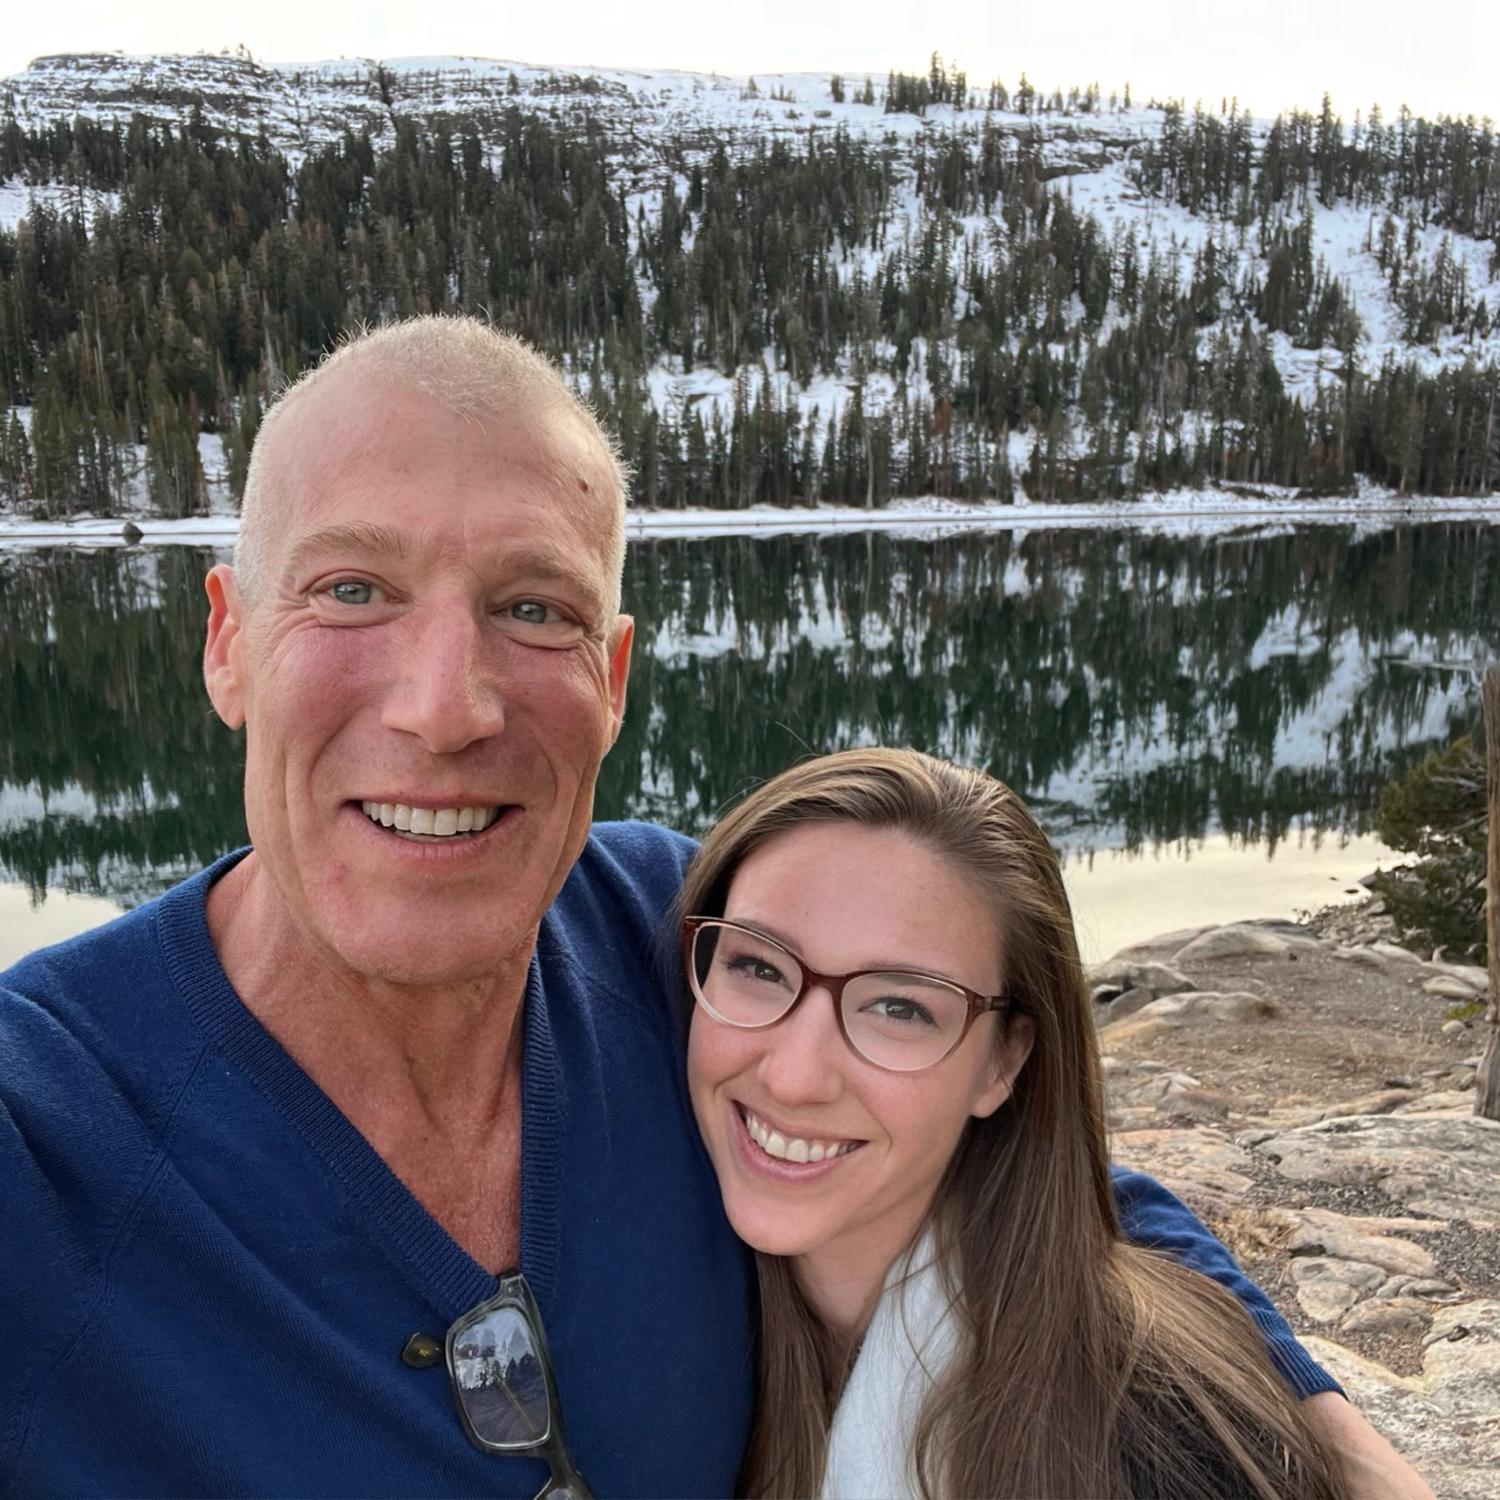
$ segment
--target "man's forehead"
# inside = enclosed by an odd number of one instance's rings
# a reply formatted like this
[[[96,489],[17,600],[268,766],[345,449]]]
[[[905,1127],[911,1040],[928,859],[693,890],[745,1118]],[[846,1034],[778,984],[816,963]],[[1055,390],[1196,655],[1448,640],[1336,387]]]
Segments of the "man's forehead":
[[[351,375],[314,392],[275,430],[269,471],[283,537],[297,537],[331,525],[336,512],[352,512],[373,525],[396,525],[403,495],[418,493],[436,502],[433,490],[453,483],[480,497],[492,489],[497,505],[516,479],[546,498],[559,521],[589,544],[607,544],[618,524],[620,506],[614,469],[599,437],[576,414],[556,406],[525,405],[511,412],[464,414],[413,388]]]

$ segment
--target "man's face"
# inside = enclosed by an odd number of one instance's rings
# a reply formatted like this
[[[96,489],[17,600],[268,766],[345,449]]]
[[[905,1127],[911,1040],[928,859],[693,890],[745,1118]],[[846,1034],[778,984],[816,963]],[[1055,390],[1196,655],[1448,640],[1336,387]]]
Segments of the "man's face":
[[[315,390],[278,426],[270,478],[277,508],[253,606],[247,611],[222,567],[209,578],[214,608],[204,666],[216,708],[229,724],[246,723],[246,816],[256,854],[305,941],[346,970],[403,984],[481,980],[526,946],[586,839],[597,768],[620,726],[632,622],[614,614],[607,556],[612,501],[599,451],[576,424],[562,419],[464,419],[422,394],[352,371]]]

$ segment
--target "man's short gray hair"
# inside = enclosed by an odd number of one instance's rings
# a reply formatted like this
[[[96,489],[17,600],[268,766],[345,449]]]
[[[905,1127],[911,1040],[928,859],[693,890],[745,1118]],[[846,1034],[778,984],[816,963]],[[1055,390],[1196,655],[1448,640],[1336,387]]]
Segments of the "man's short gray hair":
[[[571,388],[555,365],[524,341],[469,316],[426,316],[351,332],[336,349],[274,399],[261,424],[250,457],[241,506],[239,534],[232,558],[236,583],[247,608],[263,591],[267,538],[275,526],[276,507],[268,490],[275,481],[275,465],[268,460],[270,435],[302,399],[342,371],[358,370],[432,397],[457,414],[478,420],[522,414],[544,420],[574,421],[597,445],[605,474],[614,493],[615,513],[606,550],[617,612],[625,546],[624,516],[631,475],[612,436],[603,428],[589,405]]]

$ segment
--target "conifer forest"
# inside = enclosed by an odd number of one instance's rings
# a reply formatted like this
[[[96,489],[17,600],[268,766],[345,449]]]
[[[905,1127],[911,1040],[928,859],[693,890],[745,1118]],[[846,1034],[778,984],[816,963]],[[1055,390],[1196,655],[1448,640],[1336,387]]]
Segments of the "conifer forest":
[[[167,107],[44,107],[12,78],[0,93],[0,248],[0,508],[46,520],[90,513],[188,516],[234,502],[265,405],[351,326],[425,312],[479,313],[555,356],[622,440],[640,507],[867,504],[908,496],[1053,500],[1131,497],[1177,487],[1282,486],[1323,497],[1374,485],[1402,495],[1486,496],[1500,477],[1500,142],[1488,121],[1303,112],[1257,121],[1235,102],[1143,104],[1124,93],[977,85],[936,57],[928,74],[734,81],[724,120],[662,109],[648,135],[608,80],[498,71],[480,101],[377,66],[349,84],[363,102],[339,127],[280,134],[200,90]]]

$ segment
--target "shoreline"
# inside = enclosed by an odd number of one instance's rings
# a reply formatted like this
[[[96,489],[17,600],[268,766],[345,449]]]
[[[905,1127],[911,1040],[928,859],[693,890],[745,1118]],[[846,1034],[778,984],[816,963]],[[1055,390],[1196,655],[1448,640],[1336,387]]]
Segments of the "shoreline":
[[[1210,491],[1172,491],[1135,501],[973,503],[929,497],[894,501],[877,511],[850,505],[807,507],[757,506],[740,510],[628,510],[625,529],[628,540],[713,536],[884,532],[929,537],[967,532],[1126,528],[1186,535],[1218,535],[1250,528],[1265,530],[1294,525],[1392,525],[1471,520],[1500,524],[1500,495],[1463,500],[1366,492],[1354,497],[1310,501],[1288,493],[1264,492],[1253,497]],[[130,545],[229,545],[237,535],[239,520],[234,512],[170,520],[139,516],[81,517],[71,522],[35,521],[0,515],[0,550],[54,546],[115,547]],[[140,534],[127,538],[127,525]]]

